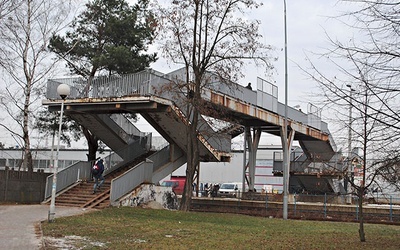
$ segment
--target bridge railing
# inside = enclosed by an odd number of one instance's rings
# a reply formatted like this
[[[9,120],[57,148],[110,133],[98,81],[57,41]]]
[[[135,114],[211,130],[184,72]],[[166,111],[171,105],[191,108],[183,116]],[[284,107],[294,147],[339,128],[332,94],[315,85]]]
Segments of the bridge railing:
[[[58,86],[62,83],[68,84],[71,89],[71,93],[67,98],[72,99],[87,97],[92,98],[117,97],[136,95],[146,95],[151,94],[177,101],[177,97],[182,95],[181,90],[177,89],[170,91],[162,90],[170,81],[181,82],[186,81],[186,70],[182,68],[167,74],[163,74],[153,70],[146,70],[133,74],[129,74],[121,76],[103,77],[95,77],[90,84],[81,77],[76,78],[56,79],[48,80],[46,97],[49,99],[61,99],[56,91]],[[209,75],[207,88],[238,99],[247,103],[264,108],[273,112],[280,114],[284,114],[284,104],[277,102],[278,90],[277,86],[267,81],[260,78],[257,79],[257,91],[250,90],[245,87],[235,83],[224,84],[220,82],[215,76]],[[318,115],[320,111],[314,106],[309,106],[308,114],[290,107],[288,111],[288,118],[321,130],[321,116]]]
[[[129,74],[121,76],[105,77],[95,77],[89,85],[83,78],[54,79],[48,81],[46,98],[51,99],[60,99],[56,90],[59,84],[64,83],[68,84],[71,88],[71,93],[67,98],[72,99],[86,97],[93,98],[116,97],[140,95],[155,95],[178,102],[181,98],[185,91],[178,88],[174,88],[170,89],[165,87],[172,81],[184,84],[186,80],[186,70],[182,68],[167,74],[163,74],[153,70],[146,70],[133,74]],[[209,90],[216,91],[231,97],[242,101],[271,111],[281,115],[285,113],[285,105],[277,101],[278,87],[273,84],[260,78],[257,79],[257,91],[250,90],[245,87],[235,83],[226,84],[219,81],[217,77],[210,74],[207,79],[210,83],[206,85]],[[310,104],[306,113],[288,106],[288,118],[315,128],[327,132],[326,124],[321,121],[320,110],[315,106]],[[207,90],[205,97],[207,98]]]
[[[49,79],[47,85],[46,98],[59,100],[60,98],[57,92],[57,87],[61,84],[65,84],[69,85],[71,92],[67,99],[88,98],[120,97],[122,96],[137,95],[145,95],[152,92],[152,88],[151,83],[156,83],[155,79],[163,78],[163,74],[154,70],[145,70],[140,72],[121,76],[101,76],[93,78],[90,83],[82,77],[54,79]]]

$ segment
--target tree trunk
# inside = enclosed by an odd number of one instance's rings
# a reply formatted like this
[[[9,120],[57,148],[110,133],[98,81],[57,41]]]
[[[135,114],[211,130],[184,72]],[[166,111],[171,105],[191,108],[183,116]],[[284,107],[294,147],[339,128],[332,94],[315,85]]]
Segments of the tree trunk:
[[[188,93],[193,93],[194,96],[188,95],[187,118],[190,121],[187,126],[187,158],[186,181],[184,190],[181,201],[180,210],[185,211],[190,211],[191,200],[193,188],[193,181],[196,170],[199,163],[199,154],[197,134],[198,119],[199,113],[196,105],[201,98],[200,93],[200,83],[196,82],[194,93],[189,87]],[[200,77],[196,77],[196,80],[199,81]],[[189,78],[187,75],[187,82],[189,82]]]
[[[25,170],[27,169],[31,174],[33,171],[33,161],[30,146],[30,141],[28,127],[28,113],[26,110],[24,117],[23,133],[24,147],[24,152],[23,169]]]
[[[96,154],[99,146],[97,137],[95,135],[91,134],[89,130],[85,128],[82,128],[83,134],[84,134],[88,144],[88,151],[87,158],[88,156],[88,161],[92,161],[96,160]]]
[[[359,190],[358,196],[359,208],[359,235],[361,243],[366,241],[365,237],[364,226],[363,209],[363,199],[364,189],[362,186]]]
[[[193,109],[193,115],[192,122],[188,126],[187,157],[188,161],[187,162],[186,177],[186,181],[184,190],[181,201],[180,210],[185,211],[189,211],[190,207],[193,188],[193,180],[196,169],[198,165],[199,159],[198,145],[197,132],[197,121],[198,111],[195,109]]]

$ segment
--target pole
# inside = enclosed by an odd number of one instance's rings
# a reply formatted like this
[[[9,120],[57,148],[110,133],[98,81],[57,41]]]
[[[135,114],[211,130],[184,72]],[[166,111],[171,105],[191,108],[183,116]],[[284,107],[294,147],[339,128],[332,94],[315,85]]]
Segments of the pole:
[[[243,166],[242,183],[242,192],[245,192],[245,184],[246,178],[245,180],[246,170],[246,160],[247,162],[246,155],[246,151],[247,143],[246,145],[247,137],[247,128],[245,128],[244,133],[244,138],[243,155]]]
[[[284,187],[283,194],[284,192],[283,201],[283,219],[287,219],[288,217],[288,204],[289,182],[289,162],[288,151],[287,128],[288,123],[287,119],[288,107],[288,80],[287,57],[287,32],[286,9],[286,0],[284,0],[284,25],[285,47],[285,113],[283,133],[284,138],[283,139],[283,159],[284,163],[283,176],[283,189]]]
[[[54,220],[55,214],[55,201],[57,182],[58,163],[59,155],[60,141],[62,125],[62,121],[64,105],[64,99],[63,97],[61,104],[61,110],[59,120],[58,142],[57,147],[55,160],[54,165],[54,170],[52,187],[52,191],[50,208],[48,221],[51,222],[55,221]]]
[[[353,180],[352,178],[354,170],[353,169],[351,160],[352,142],[352,94],[354,90],[351,86],[352,85],[348,84],[347,87],[349,87],[349,106],[350,104],[349,111],[349,116],[348,139],[348,171],[350,171],[350,176],[352,182]],[[347,197],[347,203],[351,203],[351,184],[352,183],[348,182],[347,189],[348,190],[346,190],[348,194]]]
[[[348,156],[350,161],[352,148],[352,94],[353,90],[350,85],[346,85],[350,87],[349,99],[350,97],[349,103],[350,107],[349,108],[349,122],[348,139]],[[351,162],[350,164],[350,171],[351,169]]]

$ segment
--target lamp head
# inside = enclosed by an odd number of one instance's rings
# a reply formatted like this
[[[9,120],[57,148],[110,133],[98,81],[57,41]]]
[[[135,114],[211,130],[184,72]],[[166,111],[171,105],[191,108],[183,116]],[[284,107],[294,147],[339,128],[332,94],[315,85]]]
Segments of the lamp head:
[[[70,95],[70,89],[69,85],[65,84],[60,84],[57,88],[57,92],[60,96],[63,100],[64,99],[69,95]]]

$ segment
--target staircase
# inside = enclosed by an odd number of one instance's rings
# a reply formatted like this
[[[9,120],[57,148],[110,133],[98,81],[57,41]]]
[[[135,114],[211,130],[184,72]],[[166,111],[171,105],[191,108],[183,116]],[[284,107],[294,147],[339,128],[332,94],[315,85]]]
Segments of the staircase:
[[[110,187],[111,181],[106,178],[105,182],[104,182],[99,191],[93,194],[93,187],[94,183],[93,181],[89,182],[80,182],[65,192],[56,197],[56,206],[65,206],[87,208],[104,208],[109,206]]]
[[[135,166],[139,163],[143,161],[149,156],[155,152],[151,151],[135,159],[133,162],[126,166],[118,169],[110,173],[105,176],[105,180],[99,191],[93,194],[94,181],[85,182],[85,181],[79,182],[56,197],[56,206],[65,206],[85,208],[91,208],[102,209],[110,206],[110,194],[111,180],[119,176],[131,168]]]

